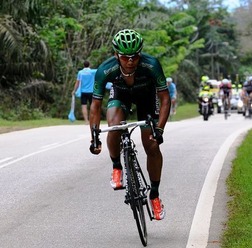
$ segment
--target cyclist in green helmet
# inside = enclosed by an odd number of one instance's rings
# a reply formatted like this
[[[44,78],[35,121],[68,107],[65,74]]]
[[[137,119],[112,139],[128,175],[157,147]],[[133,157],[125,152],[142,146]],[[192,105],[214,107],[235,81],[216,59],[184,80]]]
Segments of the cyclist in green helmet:
[[[170,111],[171,102],[166,84],[166,79],[159,61],[154,57],[142,52],[143,44],[143,38],[139,33],[131,29],[125,29],[118,32],[114,37],[112,41],[112,45],[115,53],[98,67],[95,77],[95,81],[93,93],[93,98],[90,110],[90,127],[92,128],[94,124],[99,127],[101,118],[102,108],[102,102],[105,92],[107,81],[112,83],[108,100],[106,117],[109,126],[120,124],[121,121],[125,121],[131,109],[133,103],[136,107],[138,120],[146,120],[148,113],[157,121],[156,131],[157,135],[156,140],[152,137],[150,128],[147,126],[141,129],[141,136],[144,149],[147,155],[147,168],[149,175],[151,184],[150,199],[154,215],[157,220],[163,219],[165,215],[164,207],[159,197],[159,185],[160,183],[163,159],[159,146],[163,141],[163,133]],[[107,138],[107,144],[112,162],[113,168],[110,184],[115,189],[122,188],[123,184],[122,165],[120,159],[120,132],[109,132]],[[98,148],[95,148],[91,139],[90,151],[94,154],[99,154],[101,150],[101,144]]]

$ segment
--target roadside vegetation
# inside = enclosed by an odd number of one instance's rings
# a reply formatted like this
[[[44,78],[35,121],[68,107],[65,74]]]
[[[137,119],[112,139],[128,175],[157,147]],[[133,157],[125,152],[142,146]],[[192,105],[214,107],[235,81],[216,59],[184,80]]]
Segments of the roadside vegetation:
[[[52,126],[63,125],[69,125],[70,123],[70,121],[65,119],[49,118],[45,118],[43,119],[35,120],[15,121],[9,121],[2,119],[0,119],[0,134],[9,132],[22,130],[40,127]],[[70,125],[74,125],[83,124],[83,121],[76,120],[73,124]]]
[[[44,118],[33,120],[10,121],[3,119],[0,118],[0,134],[8,132],[21,130],[33,128],[50,126],[61,125],[79,125],[83,124],[83,120],[81,119],[82,117],[79,118],[79,119],[73,122],[71,122],[67,119],[53,118]],[[173,117],[172,121],[177,121],[198,116],[197,109],[197,104],[188,103],[183,105],[182,105],[177,108],[177,114]],[[65,113],[65,116],[67,116],[67,113]]]
[[[176,115],[172,116],[170,116],[170,121],[179,121],[185,119],[192,118],[198,116],[199,116],[198,109],[198,104],[194,103],[187,103],[177,107]]]
[[[46,118],[64,118],[71,100],[71,94],[78,70],[83,67],[83,60],[90,60],[92,68],[97,68],[104,60],[113,55],[111,41],[114,34],[124,28],[132,28],[141,33],[144,39],[143,51],[148,53],[158,58],[162,66],[166,77],[172,77],[177,85],[179,97],[184,102],[195,102],[200,84],[201,75],[207,75],[213,79],[220,80],[224,77],[230,77],[233,83],[243,82],[252,72],[251,64],[252,60],[252,48],[250,27],[252,22],[250,12],[252,5],[251,1],[246,1],[238,8],[231,12],[225,7],[223,0],[218,1],[208,0],[177,1],[171,0],[168,5],[156,0],[132,0],[128,1],[122,0],[92,0],[88,1],[78,0],[71,1],[67,0],[56,1],[42,0],[0,0],[0,114],[0,118],[8,120],[28,120]]]
[[[241,145],[237,150],[237,154],[236,158],[232,161],[232,171],[227,179],[228,193],[230,195],[231,199],[228,204],[228,220],[225,224],[225,230],[222,237],[221,242],[221,248],[247,248],[252,247],[252,152],[252,130],[248,132],[246,137]]]

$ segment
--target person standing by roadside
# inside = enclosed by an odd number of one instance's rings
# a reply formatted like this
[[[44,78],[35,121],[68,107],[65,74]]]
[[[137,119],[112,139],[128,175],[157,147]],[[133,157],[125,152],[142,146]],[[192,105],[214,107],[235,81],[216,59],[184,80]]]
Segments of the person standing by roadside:
[[[175,115],[176,113],[176,103],[177,95],[176,84],[174,83],[172,78],[171,77],[167,77],[169,78],[166,78],[166,81],[170,96],[171,100],[171,115]]]
[[[82,112],[85,123],[85,124],[89,124],[88,104],[91,105],[92,101],[93,90],[94,82],[94,78],[96,71],[96,69],[92,69],[91,70],[89,61],[84,61],[84,68],[78,72],[76,82],[74,86],[74,90],[72,91],[72,95],[74,95],[79,87],[80,87],[81,94],[81,98]]]

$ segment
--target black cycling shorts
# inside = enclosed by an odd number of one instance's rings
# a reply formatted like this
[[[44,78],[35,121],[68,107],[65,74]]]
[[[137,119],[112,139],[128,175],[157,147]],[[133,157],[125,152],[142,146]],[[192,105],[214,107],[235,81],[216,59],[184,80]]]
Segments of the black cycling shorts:
[[[225,97],[229,98],[230,92],[231,91],[224,91],[223,94],[223,96],[227,96]]]
[[[152,87],[138,90],[138,89],[123,88],[117,87],[113,85],[110,90],[110,94],[108,102],[108,108],[113,107],[121,107],[124,111],[126,118],[132,105],[133,103],[136,107],[137,113],[137,119],[140,120],[144,120],[146,119],[148,114],[150,114],[154,119],[158,119],[159,115],[159,101],[157,96],[155,87]]]
[[[91,106],[92,101],[92,93],[81,93],[81,104],[83,105],[87,105],[88,101]]]

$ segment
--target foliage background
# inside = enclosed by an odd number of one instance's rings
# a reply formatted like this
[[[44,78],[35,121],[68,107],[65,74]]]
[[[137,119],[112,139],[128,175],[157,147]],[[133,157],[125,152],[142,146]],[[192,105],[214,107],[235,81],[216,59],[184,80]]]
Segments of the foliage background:
[[[241,6],[232,13],[228,12],[220,0],[192,0],[186,4],[182,1],[170,1],[166,6],[155,0],[146,1],[132,0],[125,1],[118,0],[0,0],[0,118],[13,120],[38,119],[47,116],[61,118],[66,118],[69,110],[71,95],[77,72],[81,68],[84,60],[89,60],[93,68],[97,68],[102,61],[113,55],[111,41],[114,34],[122,28],[134,28],[144,36],[144,51],[158,57],[163,67],[165,75],[173,77],[177,85],[179,96],[179,104],[196,101],[201,75],[207,75],[211,78],[220,79],[224,77],[230,77],[233,82],[244,81],[252,72],[250,65],[252,58],[252,48],[247,41],[251,38],[251,26],[252,20],[249,15],[251,7],[250,1],[242,1]],[[77,111],[77,117],[82,118],[81,113]]]

